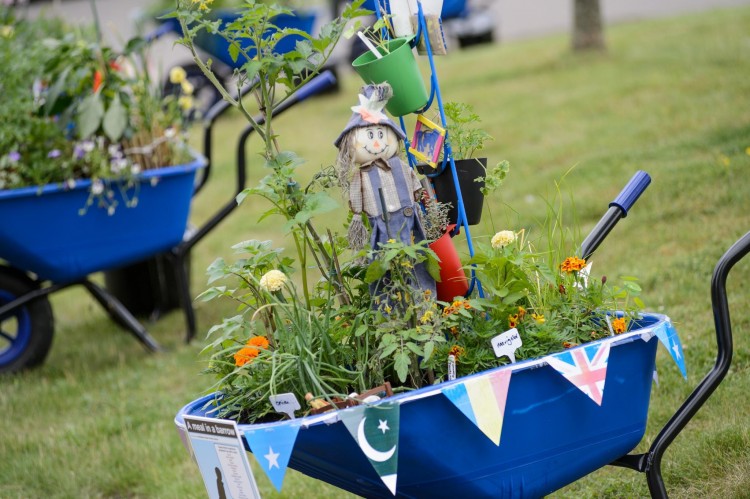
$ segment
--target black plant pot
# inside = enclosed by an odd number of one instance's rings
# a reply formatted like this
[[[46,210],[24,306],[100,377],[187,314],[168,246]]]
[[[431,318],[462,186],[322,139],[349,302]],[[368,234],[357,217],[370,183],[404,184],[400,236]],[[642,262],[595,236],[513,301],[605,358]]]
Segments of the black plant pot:
[[[484,180],[478,182],[474,180],[480,177],[485,177],[486,173],[487,158],[455,160],[456,170],[465,210],[468,225],[476,225],[480,223],[483,207],[484,196],[481,190],[485,184]],[[449,220],[451,224],[457,224],[458,216],[458,206],[457,195],[449,163],[440,175],[431,177],[437,200],[443,203],[450,203]]]

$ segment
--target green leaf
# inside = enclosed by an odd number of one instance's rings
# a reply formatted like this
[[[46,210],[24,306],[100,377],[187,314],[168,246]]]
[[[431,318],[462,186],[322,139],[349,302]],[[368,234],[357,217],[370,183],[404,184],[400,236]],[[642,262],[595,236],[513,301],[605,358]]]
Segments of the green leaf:
[[[229,45],[228,50],[230,56],[232,60],[232,62],[236,62],[238,58],[240,50],[240,46],[238,42],[234,42]]]
[[[368,327],[367,325],[360,325],[355,331],[355,333],[354,333],[356,337],[360,337],[367,331]]]
[[[84,98],[78,108],[78,112],[76,118],[76,122],[79,138],[86,139],[95,133],[100,127],[104,113],[104,108],[99,94],[95,93]]]
[[[222,278],[226,275],[226,264],[223,258],[217,258],[214,262],[210,264],[206,271],[208,275],[208,285],[215,281]]]
[[[208,289],[199,295],[197,298],[198,299],[204,302],[207,302],[217,297],[225,295],[226,291],[226,286],[221,286],[217,287],[213,287]]]
[[[437,282],[441,282],[440,271],[440,265],[438,260],[432,256],[428,256],[426,263],[426,269],[430,276]]]
[[[419,347],[419,346],[412,342],[406,342],[406,347],[416,355],[418,356],[422,356],[425,354],[424,353],[423,349]]]
[[[248,80],[252,80],[257,74],[262,67],[262,63],[256,60],[251,60],[244,64],[241,69],[244,71]]]
[[[380,355],[379,357],[381,360],[384,359],[394,352],[397,348],[397,343],[393,343],[386,346],[383,351]]]
[[[248,195],[252,193],[252,189],[250,188],[246,188],[236,195],[235,199],[238,205],[241,205],[244,200]]]
[[[109,139],[114,142],[118,142],[121,138],[127,126],[127,112],[120,100],[119,94],[116,94],[112,102],[104,115],[102,123],[103,130]]]
[[[432,341],[430,341],[424,344],[424,354],[423,359],[424,361],[428,361],[431,357],[434,350],[435,343]]]
[[[407,378],[409,365],[411,364],[411,359],[409,355],[404,351],[400,351],[395,355],[395,360],[394,367],[396,371],[398,377],[401,382],[405,382]]]
[[[124,55],[127,55],[143,49],[147,46],[148,43],[143,37],[137,36],[128,41],[125,47],[124,51]]]
[[[380,260],[373,260],[368,267],[365,276],[364,281],[369,284],[376,282],[382,278],[385,274],[389,268]]]

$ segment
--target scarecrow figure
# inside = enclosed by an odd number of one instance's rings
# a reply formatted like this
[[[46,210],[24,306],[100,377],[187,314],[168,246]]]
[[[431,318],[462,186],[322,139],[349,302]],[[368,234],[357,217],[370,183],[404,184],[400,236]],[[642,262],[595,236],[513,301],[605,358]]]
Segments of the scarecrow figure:
[[[422,186],[412,169],[398,156],[406,134],[382,112],[393,91],[388,83],[364,86],[359,95],[359,105],[352,107],[353,113],[345,128],[333,144],[339,149],[338,162],[339,179],[348,199],[350,208],[354,215],[348,233],[351,248],[355,250],[363,249],[368,238],[367,230],[361,216],[367,215],[371,229],[370,245],[374,250],[390,239],[398,240],[408,245],[424,240],[425,236],[419,215]],[[416,288],[435,291],[435,282],[427,271],[423,263],[415,267]]]

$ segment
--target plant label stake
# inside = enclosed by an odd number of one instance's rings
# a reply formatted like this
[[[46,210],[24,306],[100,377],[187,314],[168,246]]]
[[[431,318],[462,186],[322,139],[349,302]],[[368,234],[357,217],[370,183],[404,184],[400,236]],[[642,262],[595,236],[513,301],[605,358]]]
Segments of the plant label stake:
[[[295,419],[294,411],[299,410],[301,407],[298,400],[293,393],[286,393],[282,394],[269,396],[269,399],[276,412],[287,414],[291,419]]]
[[[380,53],[377,49],[367,37],[360,31],[358,31],[357,34],[358,36],[372,53],[374,54],[377,59],[382,59],[383,56]]]
[[[453,355],[449,355],[448,358],[448,380],[455,380],[456,378],[456,363],[455,356]]]
[[[491,339],[491,341],[495,354],[498,357],[507,356],[513,364],[515,361],[515,351],[522,346],[522,340],[516,328],[513,328]]]

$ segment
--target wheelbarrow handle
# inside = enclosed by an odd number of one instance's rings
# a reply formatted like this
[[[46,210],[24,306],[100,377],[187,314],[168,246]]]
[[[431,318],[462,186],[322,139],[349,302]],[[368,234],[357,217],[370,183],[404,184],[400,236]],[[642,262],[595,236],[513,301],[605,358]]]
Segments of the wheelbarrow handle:
[[[580,250],[581,258],[588,259],[598,247],[621,218],[625,218],[632,207],[651,182],[651,177],[644,171],[639,170],[633,176],[627,184],[613,201],[609,205],[609,209],[592,230],[583,242]]]

